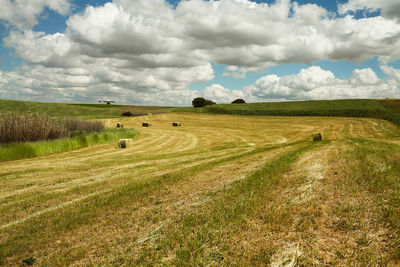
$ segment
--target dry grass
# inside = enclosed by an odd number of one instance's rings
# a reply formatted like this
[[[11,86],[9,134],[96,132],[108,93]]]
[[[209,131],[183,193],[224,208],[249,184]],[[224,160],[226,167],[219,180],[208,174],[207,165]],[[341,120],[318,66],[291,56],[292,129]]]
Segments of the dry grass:
[[[343,138],[351,137],[398,142],[400,133],[395,126],[382,120],[349,118],[241,117],[218,115],[169,113],[117,119],[127,128],[132,128],[151,119],[152,128],[141,128],[141,136],[125,149],[116,149],[116,144],[99,146],[46,157],[0,164],[0,263],[6,265],[20,264],[27,257],[35,257],[39,265],[147,265],[163,264],[216,265],[226,264],[247,265],[261,265],[283,262],[302,264],[347,264],[392,262],[388,248],[382,240],[381,235],[390,241],[393,231],[374,219],[379,218],[379,210],[359,207],[369,194],[360,188],[358,194],[349,194],[341,155],[347,151],[349,144]],[[326,140],[313,145],[311,135],[320,131]],[[369,247],[357,258],[357,244],[363,244],[364,236]],[[171,121],[180,121],[185,127],[171,127]],[[364,259],[368,253],[374,253],[376,261]],[[117,120],[105,120],[107,126],[114,127]],[[352,206],[361,209],[356,214],[350,213]],[[364,203],[373,203],[373,198]],[[358,229],[355,225],[365,225]]]
[[[19,114],[0,114],[0,144],[4,144],[20,142],[31,142],[47,140],[51,140],[68,137],[75,132],[93,132],[97,131],[98,132],[104,129],[104,123],[100,121],[83,121],[75,119],[69,119],[57,120],[44,115],[30,114],[21,115]]]

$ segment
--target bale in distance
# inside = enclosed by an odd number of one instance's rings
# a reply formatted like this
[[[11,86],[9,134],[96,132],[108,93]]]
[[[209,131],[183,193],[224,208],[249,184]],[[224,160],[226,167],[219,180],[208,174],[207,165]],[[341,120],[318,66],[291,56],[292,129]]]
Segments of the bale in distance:
[[[123,128],[123,124],[121,123],[117,123],[117,126],[115,127],[119,128]]]
[[[320,133],[315,133],[317,134],[312,134],[313,140],[314,141],[322,141],[322,134]]]
[[[181,126],[181,123],[179,122],[174,122],[173,121],[172,126],[176,126],[175,127]]]
[[[119,139],[118,143],[118,147],[121,148],[127,148],[128,146],[128,145],[132,144],[133,140],[134,139]]]
[[[152,125],[150,123],[146,122],[142,122],[142,127],[149,127]]]

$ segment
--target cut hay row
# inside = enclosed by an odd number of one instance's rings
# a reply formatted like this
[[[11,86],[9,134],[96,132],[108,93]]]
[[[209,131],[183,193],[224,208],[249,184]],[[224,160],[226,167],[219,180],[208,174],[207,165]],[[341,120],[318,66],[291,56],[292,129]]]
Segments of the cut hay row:
[[[4,220],[15,220],[19,217],[24,217],[25,212],[34,211],[36,202],[32,203],[33,199],[41,200],[41,196],[46,197],[46,202],[42,201],[36,203],[40,206],[44,205],[49,206],[53,205],[57,206],[65,202],[69,202],[77,198],[82,198],[76,192],[76,188],[80,188],[80,195],[84,195],[108,188],[112,185],[117,186],[127,182],[135,177],[139,178],[161,175],[170,172],[175,172],[178,166],[182,170],[203,164],[208,163],[230,157],[232,150],[222,153],[210,154],[206,156],[191,158],[184,157],[174,162],[167,161],[162,165],[165,171],[161,171],[156,167],[152,164],[146,163],[142,167],[138,164],[119,165],[113,168],[104,169],[100,174],[91,175],[91,171],[84,175],[80,174],[72,174],[65,178],[65,182],[60,182],[59,178],[47,179],[48,185],[44,184],[44,181],[38,181],[38,185],[20,190],[16,189],[18,185],[14,189],[12,186],[8,187],[8,192],[2,192],[3,198],[8,198],[0,206],[0,211],[9,211],[11,212],[1,218],[0,223]],[[17,211],[22,204],[26,207],[22,212]],[[140,167],[139,171],[135,171],[136,167]],[[241,154],[246,153],[244,150]],[[53,177],[57,177],[54,173]]]
[[[71,178],[66,177],[66,180],[70,180]],[[105,157],[107,157],[107,154],[102,155]],[[28,175],[28,179],[31,179],[29,177]],[[33,174],[32,177],[34,176]],[[140,150],[139,151],[140,153]],[[55,165],[55,167],[56,167],[56,166]],[[56,177],[56,176],[55,175],[55,177]],[[26,189],[25,188],[25,190],[26,190]]]
[[[87,191],[79,197],[69,198],[65,199],[63,202],[59,202],[53,206],[34,212],[27,216],[14,211],[14,209],[21,205],[27,206],[30,204],[18,202],[17,205],[7,205],[2,207],[1,210],[6,210],[10,211],[9,216],[3,217],[0,223],[1,225],[2,221],[7,218],[8,222],[0,226],[0,230],[7,228],[13,225],[21,223],[45,213],[50,212],[89,198],[109,192],[113,190],[109,184],[101,188],[98,183],[101,182],[101,178],[111,178],[109,177],[101,177],[97,176],[96,179],[96,190]],[[232,156],[224,154],[218,157],[200,159],[196,158],[195,160],[180,161],[179,164],[184,164],[185,167],[181,168],[180,171],[184,171],[195,167],[208,165],[218,161],[223,161],[232,157]],[[161,177],[170,173],[176,173],[177,164],[167,164],[171,167],[163,171],[159,171],[154,168],[145,169],[142,173],[138,173],[137,175],[140,179],[144,179],[152,177]],[[244,170],[251,170],[251,167],[262,163],[254,160],[256,157],[259,161],[264,157],[271,157],[288,150],[289,148],[284,147],[278,148],[272,149],[273,153],[269,151],[246,157],[247,160],[252,159],[250,164],[248,164]],[[132,173],[131,171],[132,167],[130,167],[127,173],[122,170],[112,178],[118,180],[118,184],[112,184],[115,190],[121,187],[124,183],[128,183],[127,176]],[[73,182],[81,187],[88,185],[91,187],[95,184],[91,182],[87,183],[83,180]],[[61,191],[48,188],[47,191],[51,191],[56,192],[59,199],[62,196]],[[243,155],[248,154],[248,151],[235,155],[240,158]],[[46,206],[50,206],[52,204],[41,202],[40,205],[46,204]],[[25,208],[24,213],[29,212],[30,208]],[[222,179],[218,179],[218,183],[222,182]],[[146,174],[150,171],[153,174]],[[228,164],[232,164],[229,160]],[[93,175],[90,180],[94,178]],[[32,200],[31,196],[29,200]]]
[[[0,164],[0,225],[16,223],[0,230],[0,264],[11,265],[20,264],[22,255],[36,257],[39,265],[111,265],[121,259],[120,264],[139,265],[138,258],[153,240],[163,240],[167,230],[181,224],[182,215],[191,214],[192,209],[203,208],[221,195],[227,190],[267,163],[298,148],[301,144],[312,144],[311,133],[321,132],[324,138],[323,145],[330,140],[350,137],[396,140],[399,131],[389,123],[375,120],[332,118],[312,118],[242,117],[196,114],[153,114],[151,127],[140,128],[141,136],[125,149],[116,149],[117,143],[51,156]],[[133,128],[140,124],[146,117],[131,117],[118,120],[106,120],[107,126],[115,127],[117,122],[124,124],[124,128]],[[183,128],[171,127],[171,121],[182,122]],[[244,236],[236,236],[239,245]],[[269,150],[272,145],[280,147]],[[294,146],[293,141],[302,141]],[[143,240],[142,245],[138,245],[138,240]],[[350,130],[344,131],[348,123]],[[233,243],[227,243],[234,249]],[[32,219],[29,214],[36,214]]]

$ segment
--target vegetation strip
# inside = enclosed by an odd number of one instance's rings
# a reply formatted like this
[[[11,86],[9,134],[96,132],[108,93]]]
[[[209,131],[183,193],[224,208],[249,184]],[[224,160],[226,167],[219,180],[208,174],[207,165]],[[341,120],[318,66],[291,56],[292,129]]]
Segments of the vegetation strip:
[[[49,155],[49,154],[65,152],[82,148],[94,145],[107,143],[122,138],[131,138],[137,136],[138,132],[134,130],[120,129],[107,129],[98,133],[96,132],[79,134],[79,135],[75,137],[59,139],[48,141],[43,141],[23,143],[19,143],[0,145],[0,162],[31,158],[41,156]]]

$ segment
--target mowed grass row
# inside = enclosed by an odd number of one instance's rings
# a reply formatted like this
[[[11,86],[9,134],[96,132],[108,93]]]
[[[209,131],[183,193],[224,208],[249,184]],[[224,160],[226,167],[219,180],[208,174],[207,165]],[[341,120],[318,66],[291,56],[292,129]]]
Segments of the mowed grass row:
[[[120,225],[121,214],[133,207],[133,211],[144,204],[157,205],[157,201],[149,204],[149,195],[162,194],[166,187],[181,181],[183,182],[189,177],[217,165],[232,161],[250,155],[249,153],[246,155],[236,155],[203,164],[198,164],[187,170],[173,171],[156,176],[133,179],[129,182],[112,190],[103,191],[102,194],[96,194],[90,197],[69,205],[61,209],[56,209],[32,218],[28,221],[8,227],[10,231],[6,242],[0,246],[5,254],[3,258],[7,258],[8,254],[17,254],[24,253],[27,255],[43,256],[39,251],[49,249],[49,244],[55,237],[59,240],[64,240],[64,246],[68,246],[68,239],[72,239],[71,234],[77,236],[80,241],[84,237],[80,232],[81,228],[87,228],[91,229],[92,225],[96,224],[100,221],[107,221],[112,225],[103,225],[104,228],[124,227]],[[89,253],[89,247],[83,246],[76,250],[72,249],[68,249],[65,251],[58,251],[58,256],[50,258],[48,263],[57,265],[62,264],[70,264],[77,260],[86,259],[79,252]],[[138,216],[137,220],[141,219],[153,223],[158,222],[157,217],[150,220]],[[85,240],[89,243],[99,243],[93,236],[93,240]],[[30,233],[29,236],[25,236],[26,231]],[[266,149],[273,150],[274,146]],[[260,153],[260,150],[251,153]]]
[[[221,194],[215,194],[214,199],[199,208],[189,212],[179,218],[176,222],[172,223],[165,229],[161,229],[156,237],[145,245],[139,253],[140,257],[127,259],[127,264],[133,265],[148,264],[152,265],[161,264],[186,266],[214,264],[220,264],[225,261],[231,249],[223,244],[238,231],[243,230],[248,222],[260,205],[265,205],[265,200],[271,189],[278,184],[283,173],[289,170],[290,166],[306,151],[311,148],[312,144],[308,143],[268,163],[260,169],[255,171],[247,177],[236,181],[222,190]],[[172,251],[173,257],[168,258]]]
[[[352,146],[345,155],[345,159],[350,163],[346,166],[347,186],[354,191],[366,191],[371,197],[367,208],[375,211],[380,215],[377,219],[388,233],[393,233],[393,236],[388,240],[386,244],[389,248],[392,257],[398,260],[395,262],[400,265],[400,143],[396,144],[360,139],[351,139]],[[351,211],[358,212],[356,208]],[[369,241],[367,236],[367,245]]]
[[[5,200],[0,213],[7,218],[3,223],[0,232],[2,265],[20,264],[23,259],[31,256],[37,258],[38,263],[54,265],[83,264],[119,265],[126,263],[152,263],[157,262],[178,263],[188,259],[193,263],[234,262],[236,257],[231,258],[214,247],[222,240],[221,229],[213,218],[214,213],[229,214],[230,205],[237,212],[232,218],[232,229],[240,229],[246,221],[258,216],[258,211],[240,207],[242,198],[244,205],[263,206],[273,203],[275,188],[285,188],[287,184],[282,184],[282,175],[305,153],[324,147],[329,144],[313,145],[309,142],[312,132],[321,131],[324,137],[333,141],[349,136],[378,140],[385,139],[396,141],[399,133],[393,125],[380,120],[320,118],[239,117],[201,114],[162,114],[147,117],[123,119],[126,127],[137,127],[142,120],[150,120],[154,126],[141,130],[141,135],[132,147],[125,150],[116,149],[114,145],[105,145],[68,153],[59,154],[55,157],[43,157],[24,161],[1,163],[0,174],[0,196]],[[190,221],[187,231],[196,221],[190,222],[194,210],[205,216],[193,230],[202,229],[210,234],[210,239],[218,243],[201,243],[201,236],[192,244],[193,234],[182,237],[185,245],[181,250],[168,233],[176,231],[186,220]],[[263,256],[255,257],[257,263],[266,260],[265,256],[277,251],[276,246]],[[206,248],[192,255],[189,249],[197,244]],[[179,128],[171,128],[171,121],[180,121],[183,126]],[[226,251],[235,250],[232,243],[226,243]],[[241,197],[235,198],[228,197],[236,190]],[[18,217],[7,215],[9,207]],[[156,240],[160,240],[159,252],[153,251],[158,248]],[[268,197],[262,200],[262,189]],[[116,120],[105,122],[113,126]],[[211,248],[217,252],[209,254]],[[252,181],[247,188],[246,181]],[[251,204],[254,198],[260,200]],[[289,209],[285,214],[294,213]],[[220,205],[221,201],[225,201],[226,205]],[[280,218],[273,225],[279,224]]]
[[[142,146],[136,144],[134,149],[121,150],[115,149],[115,145],[109,145],[107,151],[97,152],[90,148],[90,157],[86,158],[85,155],[89,150],[83,153],[83,157],[78,155],[79,151],[69,154],[65,154],[54,157],[44,164],[42,159],[39,164],[35,164],[36,160],[30,160],[22,169],[20,163],[14,163],[7,164],[7,171],[2,174],[4,183],[1,192],[2,200],[1,210],[12,211],[1,218],[6,222],[17,219],[32,211],[43,206],[51,207],[60,202],[66,201],[106,188],[115,183],[125,182],[128,178],[124,178],[133,172],[138,176],[151,174],[156,170],[162,171],[158,165],[162,165],[164,169],[181,169],[194,164],[198,164],[223,157],[228,157],[233,154],[242,153],[252,147],[241,143],[244,141],[240,138],[235,143],[231,143],[227,134],[218,136],[221,140],[228,141],[224,146],[222,142],[208,144],[204,143],[196,148],[197,155],[192,151],[186,151],[163,155],[164,151],[179,147],[180,143],[186,144],[185,149],[190,148],[184,139],[179,139],[185,135],[172,135],[167,132],[159,145],[151,144],[156,139],[150,136]],[[170,137],[178,139],[178,144],[167,142]],[[147,153],[140,153],[142,148],[147,149]],[[151,130],[147,133],[155,132],[160,134],[159,130]],[[157,145],[164,148],[158,152]],[[207,148],[207,145],[213,147],[210,152]],[[267,140],[272,137],[264,136]],[[59,169],[65,170],[60,174]],[[146,139],[146,132],[142,136]],[[151,153],[157,150],[157,154]],[[38,165],[44,165],[41,169]],[[140,138],[137,143],[142,142]],[[210,141],[207,137],[205,141]]]

